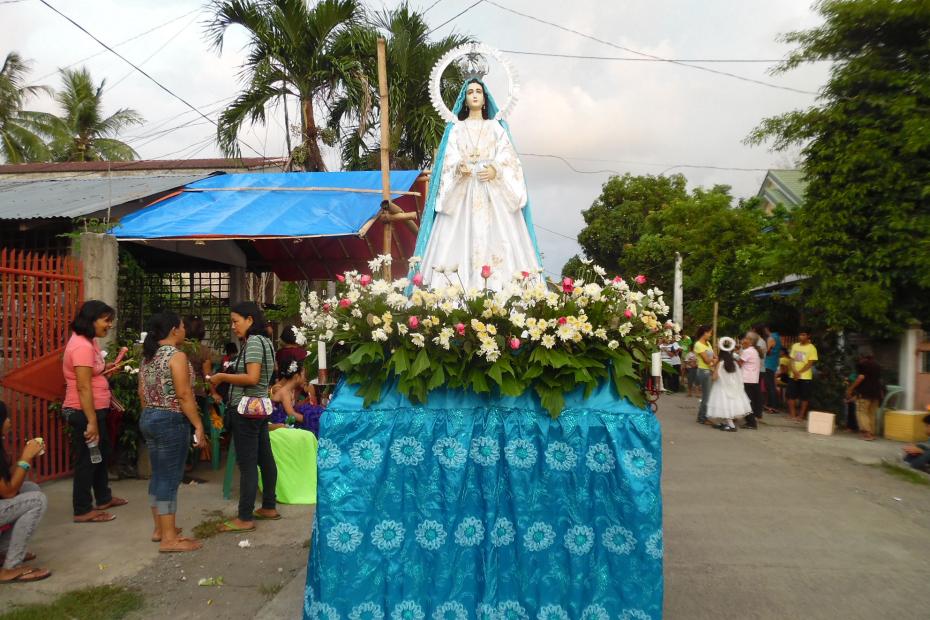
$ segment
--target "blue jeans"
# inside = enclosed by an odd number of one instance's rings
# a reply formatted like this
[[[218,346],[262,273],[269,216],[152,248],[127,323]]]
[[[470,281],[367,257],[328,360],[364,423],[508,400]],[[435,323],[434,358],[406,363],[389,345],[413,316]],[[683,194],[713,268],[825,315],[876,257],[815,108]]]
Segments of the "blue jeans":
[[[179,411],[151,408],[145,408],[142,413],[140,421],[140,429],[148,447],[152,470],[152,474],[148,488],[150,505],[156,509],[159,515],[175,514],[177,510],[177,492],[183,477],[185,463],[191,441],[190,426],[188,419]]]
[[[697,418],[697,422],[703,422],[707,420],[707,405],[712,385],[712,374],[710,370],[698,368],[697,371],[697,380],[702,392]]]

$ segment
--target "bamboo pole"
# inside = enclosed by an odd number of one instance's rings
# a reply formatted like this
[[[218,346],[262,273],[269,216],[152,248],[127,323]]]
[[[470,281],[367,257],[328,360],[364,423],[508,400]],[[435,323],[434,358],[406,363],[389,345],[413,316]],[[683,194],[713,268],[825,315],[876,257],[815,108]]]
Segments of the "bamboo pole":
[[[391,196],[390,189],[390,141],[388,84],[387,75],[386,52],[386,43],[384,38],[379,38],[377,42],[377,54],[380,103],[380,132],[381,136],[380,159],[382,178],[382,208],[387,211]],[[387,219],[382,222],[383,228],[383,254],[390,255],[392,251],[393,222]],[[383,265],[383,276],[386,280],[391,278],[391,265]]]

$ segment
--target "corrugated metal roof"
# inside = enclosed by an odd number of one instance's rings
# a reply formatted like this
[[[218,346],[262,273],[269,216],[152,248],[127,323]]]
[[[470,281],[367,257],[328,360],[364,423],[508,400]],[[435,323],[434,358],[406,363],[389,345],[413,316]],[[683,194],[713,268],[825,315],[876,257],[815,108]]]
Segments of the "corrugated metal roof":
[[[795,206],[802,204],[805,198],[807,183],[804,172],[800,170],[784,169],[769,170],[768,174],[787,191],[788,196],[792,201],[792,205]]]
[[[0,181],[0,219],[65,218],[79,217],[132,201],[171,190],[210,176],[201,172],[195,175],[167,175],[133,176],[102,178],[98,177],[77,179]]]
[[[251,158],[218,158],[151,160],[137,160],[122,162],[99,161],[85,162],[61,162],[12,164],[0,165],[0,174],[30,174],[37,173],[56,174],[68,172],[122,172],[129,171],[211,169],[248,169],[281,166],[285,163],[286,158],[269,158],[253,157]]]

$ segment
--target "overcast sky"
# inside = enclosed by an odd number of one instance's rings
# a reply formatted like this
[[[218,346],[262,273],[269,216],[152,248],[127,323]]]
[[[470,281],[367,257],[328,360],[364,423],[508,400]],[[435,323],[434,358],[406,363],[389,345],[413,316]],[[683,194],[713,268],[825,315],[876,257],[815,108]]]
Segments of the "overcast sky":
[[[791,167],[791,157],[741,143],[745,136],[764,117],[812,104],[814,95],[773,88],[670,63],[541,57],[510,53],[523,85],[520,102],[510,120],[517,149],[524,154],[555,155],[568,159],[578,173],[560,160],[526,155],[524,164],[546,270],[558,274],[565,261],[580,249],[573,239],[584,224],[581,212],[593,202],[611,173],[685,173],[691,185],[730,184],[737,198],[756,194],[765,172],[677,167],[685,165],[730,168]],[[494,0],[504,6],[629,49],[667,59],[781,59],[790,49],[775,39],[782,33],[819,24],[808,0]],[[85,64],[97,80],[107,78],[106,111],[132,107],[145,116],[146,124],[125,133],[143,159],[217,156],[212,126],[37,0],[0,1],[0,52],[17,51],[32,62],[31,82],[58,86],[57,67]],[[146,70],[154,78],[213,118],[238,89],[238,69],[244,55],[242,32],[231,31],[222,55],[208,48],[203,36],[202,0],[48,0],[53,5]],[[633,58],[635,54],[511,13],[484,1],[437,32],[444,35],[454,29],[503,50]],[[803,91],[818,91],[827,77],[827,65],[807,67],[776,77],[768,75],[769,63],[713,63],[700,66]],[[283,110],[279,109],[267,127],[255,127],[243,139],[258,152],[274,157],[285,153]],[[439,0],[425,17],[435,28],[470,6],[475,0]],[[491,88],[498,100],[505,99],[505,81],[499,68],[492,65]],[[401,4],[394,0],[368,0],[366,4],[376,10]],[[50,100],[35,100],[32,109],[55,109]],[[435,0],[412,0],[412,7],[428,8]],[[116,45],[155,27],[153,31],[122,45]],[[243,155],[257,154],[244,147]]]

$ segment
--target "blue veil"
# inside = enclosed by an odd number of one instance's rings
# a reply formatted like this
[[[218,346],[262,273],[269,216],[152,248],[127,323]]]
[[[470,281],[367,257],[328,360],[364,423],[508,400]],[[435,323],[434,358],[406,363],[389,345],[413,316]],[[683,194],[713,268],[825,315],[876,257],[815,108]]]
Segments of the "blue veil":
[[[435,208],[439,193],[440,183],[439,175],[442,169],[447,143],[453,127],[453,122],[447,124],[432,167],[433,174],[430,180],[428,193],[414,252],[414,256],[422,257],[425,252],[432,230],[436,215]],[[542,264],[540,253],[531,214],[529,199],[523,210],[524,219],[536,253],[537,261]],[[484,90],[489,118],[493,118],[498,113],[499,108],[489,90],[483,81],[478,80]],[[462,85],[452,111],[457,116],[465,105],[465,97],[468,85],[472,80],[468,79]],[[513,139],[506,121],[500,119],[500,123],[513,144]],[[411,278],[415,270],[411,270],[410,274]]]

